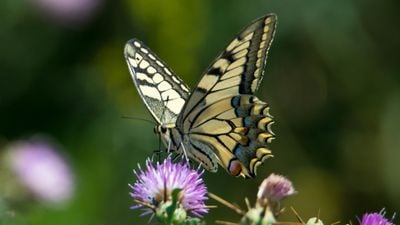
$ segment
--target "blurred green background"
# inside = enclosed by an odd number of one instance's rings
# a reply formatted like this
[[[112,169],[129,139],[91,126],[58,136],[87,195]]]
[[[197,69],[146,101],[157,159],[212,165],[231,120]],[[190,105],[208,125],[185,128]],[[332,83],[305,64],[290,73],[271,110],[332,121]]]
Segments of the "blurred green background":
[[[389,214],[400,210],[400,66],[399,62],[400,42],[400,2],[393,0],[379,1],[365,0],[319,0],[189,1],[123,0],[119,1],[93,0],[29,0],[1,0],[0,5],[0,145],[37,134],[52,136],[61,146],[71,162],[77,182],[75,197],[62,209],[35,204],[23,212],[17,212],[12,222],[20,224],[83,224],[146,224],[149,218],[139,218],[140,210],[133,211],[128,208],[134,204],[129,195],[128,183],[134,183],[133,170],[158,148],[158,138],[152,133],[153,125],[141,121],[121,118],[127,116],[151,119],[133,84],[123,57],[124,43],[134,37],[143,41],[192,87],[200,78],[202,72],[233,36],[252,20],[272,11],[278,15],[278,25],[275,39],[270,50],[264,79],[258,94],[261,99],[270,103],[276,122],[273,129],[277,136],[271,147],[275,156],[259,168],[258,177],[252,180],[231,177],[221,168],[217,174],[204,173],[208,190],[244,207],[244,196],[254,202],[258,185],[271,172],[283,174],[293,181],[299,193],[283,202],[284,206],[293,206],[303,218],[315,216],[320,209],[320,217],[328,224],[339,220],[344,223],[367,211],[378,211],[385,206]],[[215,220],[239,221],[239,216],[221,205],[205,217],[210,225]],[[283,220],[296,220],[289,209],[283,216]],[[207,204],[218,204],[211,200]]]

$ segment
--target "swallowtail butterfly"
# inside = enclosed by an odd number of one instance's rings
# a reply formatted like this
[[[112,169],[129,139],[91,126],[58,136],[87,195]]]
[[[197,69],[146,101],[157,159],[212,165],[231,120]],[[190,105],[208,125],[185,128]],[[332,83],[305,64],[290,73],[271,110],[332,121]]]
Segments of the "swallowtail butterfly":
[[[185,154],[208,170],[214,172],[218,170],[218,164],[225,168],[229,174],[236,176],[255,177],[257,168],[266,159],[272,156],[269,146],[274,137],[270,127],[273,122],[272,117],[269,113],[269,105],[257,98],[254,94],[261,82],[263,75],[268,51],[274,36],[277,20],[276,14],[269,14],[254,21],[240,32],[226,47],[208,68],[195,88],[191,92],[188,87],[167,65],[139,40],[133,39],[128,41],[125,47],[124,54],[134,83],[141,97],[151,114],[158,123],[156,130],[161,136],[168,149]]]

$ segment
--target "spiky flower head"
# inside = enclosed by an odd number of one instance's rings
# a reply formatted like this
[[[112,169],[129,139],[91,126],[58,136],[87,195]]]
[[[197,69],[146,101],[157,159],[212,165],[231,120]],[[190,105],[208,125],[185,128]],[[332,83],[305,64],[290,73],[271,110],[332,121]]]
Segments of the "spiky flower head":
[[[362,218],[360,222],[360,225],[393,225],[395,224],[391,222],[393,221],[386,218],[385,219],[385,214],[386,214],[384,210],[382,210],[378,213],[365,213]]]
[[[270,202],[278,202],[283,199],[287,197],[296,193],[291,181],[281,175],[277,175],[272,173],[265,179],[264,180],[260,186],[257,195],[257,199],[259,204],[264,205],[267,201]]]
[[[141,169],[139,164],[139,170],[134,172],[138,180],[133,185],[129,185],[133,191],[130,194],[138,204],[131,208],[143,208],[145,212],[141,215],[156,213],[157,209],[164,207],[169,202],[173,201],[174,195],[178,189],[177,200],[177,207],[196,216],[200,217],[204,214],[208,212],[204,202],[207,198],[207,189],[201,177],[203,172],[201,171],[191,169],[186,162],[173,163],[170,157],[168,157],[160,164],[158,161],[154,166],[151,160],[146,160],[146,169]]]

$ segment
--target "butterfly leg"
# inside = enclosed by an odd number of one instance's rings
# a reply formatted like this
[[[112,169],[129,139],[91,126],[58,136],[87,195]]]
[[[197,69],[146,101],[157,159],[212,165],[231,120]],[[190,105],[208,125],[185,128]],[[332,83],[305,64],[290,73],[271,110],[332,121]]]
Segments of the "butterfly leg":
[[[170,138],[168,142],[167,153],[169,154],[171,151],[172,142]]]
[[[184,157],[187,163],[189,164],[189,159],[187,155],[187,152],[184,145],[183,144],[179,144],[182,146],[183,152]]]

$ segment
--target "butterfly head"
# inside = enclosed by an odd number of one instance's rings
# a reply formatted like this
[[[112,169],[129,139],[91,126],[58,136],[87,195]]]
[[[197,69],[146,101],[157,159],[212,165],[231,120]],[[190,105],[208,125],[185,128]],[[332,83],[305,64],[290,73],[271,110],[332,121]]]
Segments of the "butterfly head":
[[[168,128],[166,126],[162,125],[156,125],[154,128],[154,133],[160,135],[164,135],[168,133]]]
[[[171,146],[169,142],[173,137],[173,129],[175,129],[175,125],[173,124],[162,124],[160,125],[156,125],[154,128],[154,133],[161,136],[161,138],[166,146],[169,146],[170,148],[174,148],[174,146]]]

